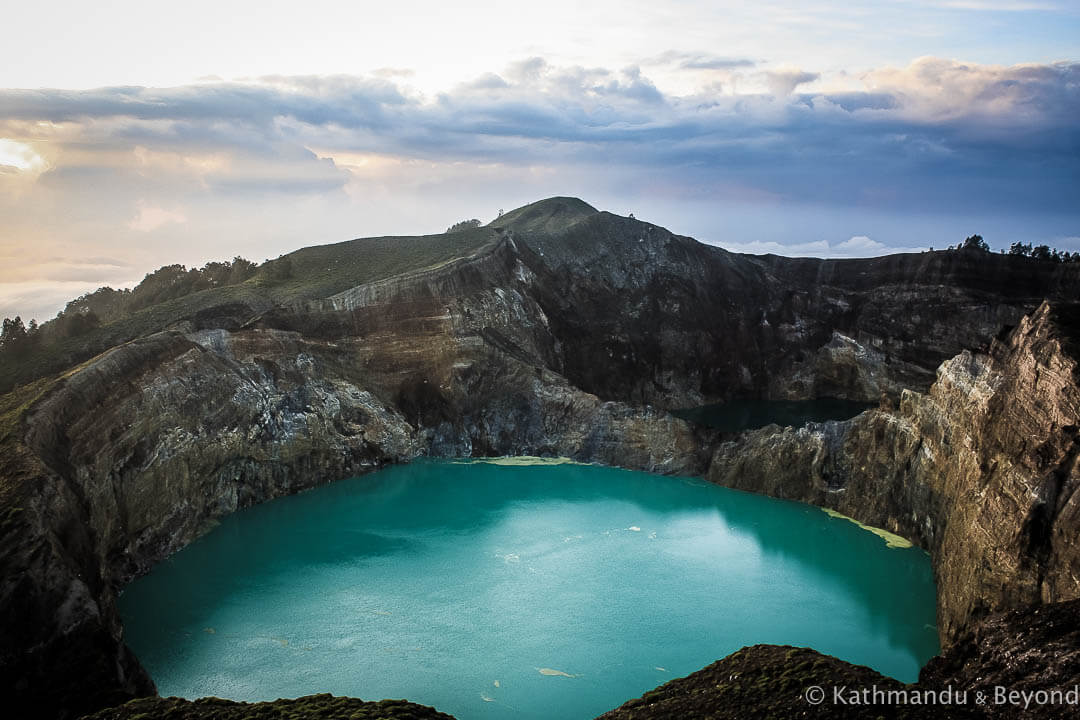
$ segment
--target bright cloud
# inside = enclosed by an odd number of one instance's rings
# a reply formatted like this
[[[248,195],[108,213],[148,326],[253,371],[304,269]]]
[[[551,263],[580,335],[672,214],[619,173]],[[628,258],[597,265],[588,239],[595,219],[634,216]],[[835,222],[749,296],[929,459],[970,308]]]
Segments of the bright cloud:
[[[4,172],[6,167],[9,171],[30,172],[36,172],[42,170],[47,163],[29,145],[10,139],[0,138],[0,172]]]
[[[875,257],[894,253],[909,252],[921,252],[929,248],[922,246],[889,246],[873,240],[866,236],[854,236],[846,240],[838,241],[820,240],[807,242],[781,243],[775,241],[739,243],[727,243],[723,246],[730,251],[751,254],[780,254],[788,256],[796,256],[834,258],[854,258]]]

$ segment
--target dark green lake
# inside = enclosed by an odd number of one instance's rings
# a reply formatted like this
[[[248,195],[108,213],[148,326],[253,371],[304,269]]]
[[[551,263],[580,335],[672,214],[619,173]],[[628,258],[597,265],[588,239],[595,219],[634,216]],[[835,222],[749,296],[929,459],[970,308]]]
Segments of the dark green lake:
[[[211,532],[127,587],[119,600],[128,640],[163,694],[194,698],[209,695],[248,701],[326,692],[372,699],[403,697],[439,708],[460,718],[591,718],[670,679],[690,673],[748,644],[763,643],[806,645],[909,682],[936,651],[935,592],[928,555],[916,549],[889,547],[879,536],[810,506],[728,490],[697,481],[575,464],[510,466],[487,463],[422,461],[335,483],[236,513]]]
[[[726,403],[676,410],[671,413],[692,422],[728,432],[737,432],[762,427],[774,423],[779,425],[800,427],[808,422],[821,422],[831,420],[847,420],[874,406],[868,403],[832,398],[820,398],[806,401],[776,401],[734,400]]]

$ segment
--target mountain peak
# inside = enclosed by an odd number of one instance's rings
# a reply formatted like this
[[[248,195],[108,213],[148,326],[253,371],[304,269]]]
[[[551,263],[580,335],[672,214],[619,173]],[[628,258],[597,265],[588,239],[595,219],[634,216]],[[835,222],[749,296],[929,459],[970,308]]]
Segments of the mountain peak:
[[[552,197],[529,204],[506,213],[490,223],[489,226],[495,228],[509,228],[520,231],[539,231],[552,232],[562,230],[587,217],[597,214],[598,210],[580,199],[571,197]]]

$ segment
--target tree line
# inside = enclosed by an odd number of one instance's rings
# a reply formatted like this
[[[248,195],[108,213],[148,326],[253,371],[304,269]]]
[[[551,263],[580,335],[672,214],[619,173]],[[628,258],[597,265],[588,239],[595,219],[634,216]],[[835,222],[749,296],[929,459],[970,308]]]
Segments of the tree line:
[[[1044,244],[1034,246],[1030,243],[1013,242],[1007,252],[1002,249],[1000,253],[1014,256],[1029,257],[1036,260],[1061,263],[1080,262],[1080,251],[1076,252],[1061,251]],[[968,237],[961,243],[954,247],[950,246],[946,250],[975,250],[985,252],[991,252],[990,248],[981,235],[976,234]]]
[[[32,318],[27,326],[19,316],[4,319],[0,336],[0,353],[10,356],[24,355],[39,345],[81,335],[103,325],[155,304],[203,290],[241,283],[253,276],[258,268],[257,264],[238,256],[231,261],[209,262],[201,268],[188,268],[178,264],[164,266],[149,274],[134,288],[117,290],[110,287],[103,287],[72,300],[53,319],[39,325]]]

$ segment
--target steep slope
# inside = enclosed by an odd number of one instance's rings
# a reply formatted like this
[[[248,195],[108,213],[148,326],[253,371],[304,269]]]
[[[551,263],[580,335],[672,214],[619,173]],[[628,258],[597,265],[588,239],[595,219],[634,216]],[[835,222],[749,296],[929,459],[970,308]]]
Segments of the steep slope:
[[[576,389],[542,362],[554,346],[541,310],[522,290],[529,274],[516,260],[512,238],[483,254],[363,286],[340,297],[282,306],[233,331],[185,320],[166,331],[125,343],[48,382],[10,418],[3,456],[5,511],[0,557],[0,637],[0,682],[15,706],[41,716],[72,716],[154,688],[123,643],[114,597],[121,585],[204,532],[217,517],[253,503],[422,454],[544,454],[664,472],[701,473],[708,458],[702,441],[686,423],[661,412],[605,401]]]
[[[491,228],[478,228],[458,233],[411,237],[374,237],[301,249],[262,266],[254,277],[240,284],[209,289],[158,303],[89,331],[34,350],[29,356],[12,361],[0,357],[0,392],[6,392],[16,386],[57,373],[122,343],[187,323],[202,327],[236,329],[263,313],[279,305],[326,297],[358,285],[428,268],[435,268],[482,251],[496,241],[498,235]]]
[[[1080,305],[1052,306],[1046,302],[1002,339],[993,341],[985,353],[963,352],[940,365],[937,380],[926,394],[905,390],[897,409],[886,406],[842,423],[812,424],[802,428],[764,428],[718,447],[707,475],[720,484],[818,504],[914,540],[932,554],[938,586],[939,629],[944,645],[954,640],[970,622],[990,612],[1038,602],[1056,602],[1080,597],[1080,469],[1078,348]]]
[[[735,255],[647,223],[602,212],[574,214],[563,226],[536,218],[549,202],[556,217],[562,215],[562,200],[529,205],[529,221],[519,226],[511,217],[501,227],[515,238],[521,261],[537,279],[529,290],[549,319],[551,332],[561,348],[552,366],[576,385],[605,398],[678,407],[737,398],[801,399],[830,396],[877,402],[882,392],[896,398],[904,388],[927,390],[940,363],[964,349],[985,347],[1002,326],[1014,324],[1044,299],[1074,299],[1080,279],[1080,267],[972,251],[930,252],[861,260],[819,260]]]
[[[356,241],[293,253],[287,272],[172,305],[156,306],[130,325],[96,337],[110,347],[63,372],[50,372],[0,400],[0,494],[0,690],[39,716],[69,717],[151,691],[153,685],[123,644],[115,595],[125,582],[203,533],[219,516],[260,501],[420,455],[553,455],[665,473],[700,474],[757,453],[801,443],[755,435],[713,453],[718,437],[658,409],[737,397],[898,397],[905,386],[927,389],[938,356],[989,343],[1001,322],[1015,322],[1042,299],[1042,289],[1066,295],[1080,268],[965,253],[928,253],[875,261],[804,261],[734,255],[642,222],[598,211],[575,199],[554,198],[508,213],[487,228],[441,236]],[[914,458],[889,452],[907,442],[888,434],[885,419],[848,451],[760,457],[763,468],[785,462],[786,478],[828,456],[822,482],[878,487],[880,496],[925,497],[928,506],[866,502],[868,520],[935,543],[948,558],[944,529],[955,509],[905,475]],[[1063,542],[1018,547],[1023,561],[1046,570],[1018,574],[1016,594],[995,599],[983,588],[960,580],[943,600],[944,629],[959,629],[983,599],[992,607],[1033,595],[1031,589],[1068,585]],[[851,508],[815,487],[794,496],[855,511],[860,494],[850,491]],[[854,474],[856,452],[884,465],[881,473]],[[1034,519],[1027,537],[1053,539],[1056,526]],[[769,491],[772,478],[746,473],[753,490]],[[977,268],[986,266],[1002,288],[992,293]],[[859,434],[829,431],[829,448]],[[1002,505],[1001,515],[1022,524],[1027,518]],[[1034,451],[1002,445],[1002,458]],[[969,422],[971,416],[941,414],[941,422]],[[925,301],[925,312],[912,314],[912,304]]]

